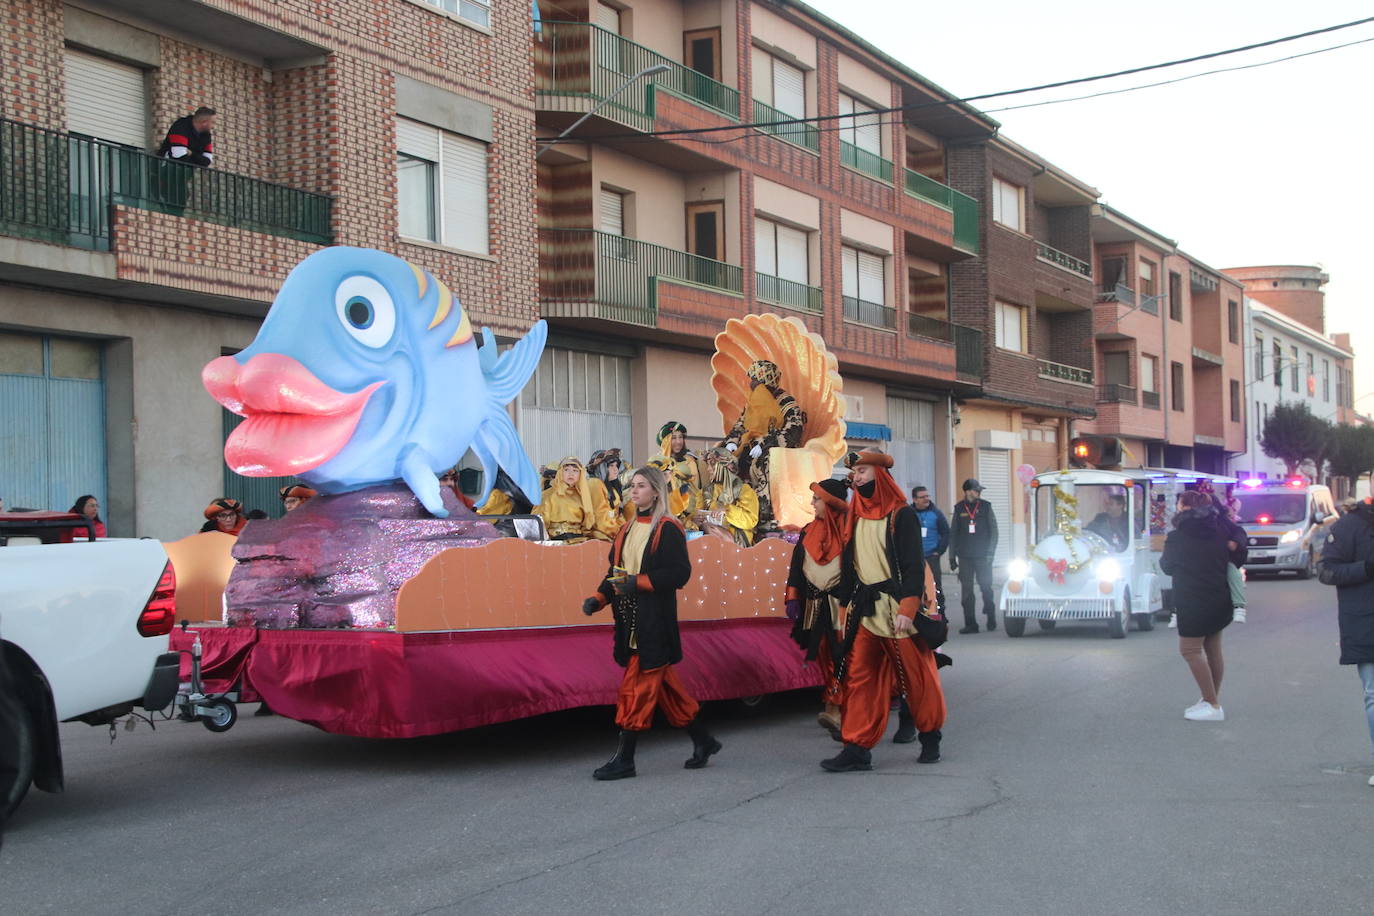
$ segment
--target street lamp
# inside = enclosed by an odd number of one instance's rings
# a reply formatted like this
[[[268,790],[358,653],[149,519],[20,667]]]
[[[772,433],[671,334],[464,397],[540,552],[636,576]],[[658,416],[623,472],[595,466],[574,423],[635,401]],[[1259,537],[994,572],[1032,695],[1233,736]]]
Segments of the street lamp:
[[[536,154],[536,159],[555,145],[562,139],[567,136],[604,106],[610,102],[631,85],[640,79],[668,71],[672,68],[666,63],[659,63],[644,68],[627,78],[609,94],[599,100],[584,114],[538,150]]]

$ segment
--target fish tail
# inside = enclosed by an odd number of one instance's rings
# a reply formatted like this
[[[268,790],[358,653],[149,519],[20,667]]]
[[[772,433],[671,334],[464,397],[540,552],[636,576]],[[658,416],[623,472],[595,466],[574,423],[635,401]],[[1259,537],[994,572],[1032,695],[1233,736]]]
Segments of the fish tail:
[[[503,407],[517,396],[536,370],[547,339],[547,323],[541,319],[535,323],[526,334],[506,352],[497,356],[494,341],[488,329],[482,328],[483,346],[479,352],[482,368],[486,378],[489,394],[499,407]]]
[[[538,494],[541,488],[538,474],[523,448],[513,423],[506,411],[502,408],[492,412],[479,428],[471,448],[483,467],[484,478],[490,490],[496,479],[497,469],[502,470],[526,493]]]

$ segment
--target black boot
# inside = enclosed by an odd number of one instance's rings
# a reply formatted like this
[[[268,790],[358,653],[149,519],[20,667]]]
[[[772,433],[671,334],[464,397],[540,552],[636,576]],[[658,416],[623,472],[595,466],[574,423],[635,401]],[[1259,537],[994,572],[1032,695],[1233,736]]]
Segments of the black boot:
[[[821,761],[821,766],[828,771],[836,772],[872,770],[871,755],[869,750],[854,744],[846,743],[841,751],[837,756]]]
[[[995,631],[997,629],[997,625],[995,617],[993,613],[988,613],[986,619],[986,627],[989,632]]]
[[[918,763],[925,764],[935,763],[940,760],[940,745],[942,733],[939,729],[928,732],[922,732],[918,735],[922,750],[917,760]]]
[[[691,769],[698,769],[706,766],[710,757],[722,750],[722,744],[708,732],[698,719],[695,719],[685,727],[693,742],[693,754],[684,764],[684,768]]]
[[[898,707],[899,726],[892,740],[897,744],[906,744],[915,741],[917,737],[917,731],[915,723],[907,703],[904,699]]]
[[[959,631],[959,633],[965,635],[972,634],[976,634],[980,632],[980,628],[976,622],[972,620],[966,620],[965,624]]]
[[[637,740],[637,732],[622,730],[619,734],[619,744],[616,754],[605,764],[594,771],[593,777],[598,780],[606,781],[632,777],[636,776],[634,757]]]

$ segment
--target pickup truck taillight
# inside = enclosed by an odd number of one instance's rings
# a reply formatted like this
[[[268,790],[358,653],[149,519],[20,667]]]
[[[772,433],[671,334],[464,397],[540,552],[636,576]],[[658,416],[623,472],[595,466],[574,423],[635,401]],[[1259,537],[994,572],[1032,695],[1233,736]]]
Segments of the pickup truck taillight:
[[[150,637],[166,635],[172,631],[175,621],[176,612],[175,597],[176,581],[172,564],[168,562],[165,566],[159,581],[138,619],[137,630],[143,637]]]

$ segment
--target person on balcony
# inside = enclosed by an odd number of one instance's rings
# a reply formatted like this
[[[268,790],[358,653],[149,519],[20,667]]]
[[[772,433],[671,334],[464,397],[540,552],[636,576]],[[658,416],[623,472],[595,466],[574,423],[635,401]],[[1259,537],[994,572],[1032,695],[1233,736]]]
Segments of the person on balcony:
[[[697,456],[686,447],[687,428],[679,421],[669,421],[660,428],[656,440],[661,449],[661,456],[669,461],[670,465],[659,468],[667,473],[670,496],[669,511],[680,521],[688,532],[699,530],[694,517],[701,506],[704,488],[701,469]]]
[[[175,120],[168,130],[157,153],[160,157],[200,167],[210,167],[214,160],[212,133],[217,117],[216,109],[201,106],[194,113]]]
[[[609,541],[615,533],[606,530],[608,514],[603,487],[593,487],[579,458],[569,456],[560,461],[553,484],[545,492],[533,513],[543,518],[549,537],[574,544],[593,539]]]
[[[807,415],[791,395],[781,387],[781,374],[777,364],[767,360],[756,360],[747,370],[751,391],[747,405],[721,445],[737,455],[737,474],[751,485],[759,499],[760,531],[775,530],[769,485],[768,453],[773,447],[800,448]]]
[[[706,534],[732,541],[743,548],[753,544],[759,521],[760,498],[753,488],[742,480],[736,472],[732,453],[725,448],[717,447],[707,451],[706,458],[708,469],[711,476],[702,500],[702,509],[695,515],[695,521]]]

